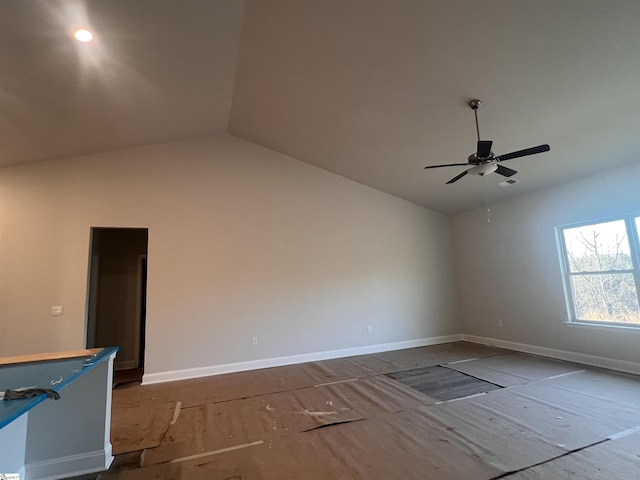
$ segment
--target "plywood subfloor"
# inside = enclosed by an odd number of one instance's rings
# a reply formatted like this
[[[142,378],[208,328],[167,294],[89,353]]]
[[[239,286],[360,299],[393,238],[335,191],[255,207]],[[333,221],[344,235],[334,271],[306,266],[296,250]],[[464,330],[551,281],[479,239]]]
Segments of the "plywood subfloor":
[[[244,480],[257,479],[375,479],[486,480],[512,477],[517,480],[581,478],[590,479],[638,478],[618,475],[640,454],[633,436],[640,437],[640,378],[463,342],[443,345],[163,384],[115,390],[113,403],[114,425],[112,439],[115,452],[129,452],[127,459],[98,477],[103,480],[182,479]],[[577,467],[575,462],[598,467],[598,475]],[[468,385],[483,385],[470,398]],[[583,476],[565,476],[573,468]],[[463,388],[449,383],[456,376]]]
[[[399,372],[389,375],[393,378],[408,386],[440,401],[452,400],[484,393],[501,388],[500,386],[494,384],[459,372],[454,370],[439,366],[426,367]]]

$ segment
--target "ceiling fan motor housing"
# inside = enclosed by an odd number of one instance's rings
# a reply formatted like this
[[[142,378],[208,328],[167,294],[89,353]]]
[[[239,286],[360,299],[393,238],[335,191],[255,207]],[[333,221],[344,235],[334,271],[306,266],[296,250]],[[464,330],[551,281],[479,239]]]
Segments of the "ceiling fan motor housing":
[[[495,156],[493,152],[490,152],[489,156],[485,157],[478,157],[477,153],[474,153],[468,156],[468,163],[472,165],[479,165],[486,164],[495,160]]]

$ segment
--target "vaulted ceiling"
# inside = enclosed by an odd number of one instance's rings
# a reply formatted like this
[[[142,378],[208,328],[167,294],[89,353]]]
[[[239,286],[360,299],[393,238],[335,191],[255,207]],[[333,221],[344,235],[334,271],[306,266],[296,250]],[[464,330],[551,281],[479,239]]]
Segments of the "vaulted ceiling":
[[[223,132],[229,133],[448,215],[623,165],[640,161],[640,88],[640,2],[634,0],[298,0],[0,0],[0,165],[4,166],[138,145],[166,142]],[[498,175],[466,177],[451,185],[444,184],[465,167],[422,170],[427,165],[464,162],[475,151],[476,133],[473,114],[466,102],[479,97],[484,103],[478,112],[481,137],[493,140],[496,155],[544,143],[552,145],[549,153],[508,161],[520,183],[504,188]],[[77,44],[70,35],[77,26],[90,26],[97,39],[89,44]]]

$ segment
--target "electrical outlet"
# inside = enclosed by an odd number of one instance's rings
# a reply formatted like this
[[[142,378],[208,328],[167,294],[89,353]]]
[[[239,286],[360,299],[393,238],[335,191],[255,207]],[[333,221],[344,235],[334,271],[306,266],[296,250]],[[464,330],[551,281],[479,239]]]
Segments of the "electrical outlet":
[[[372,333],[372,325],[367,325],[367,333]]]
[[[252,337],[252,346],[254,346],[258,345],[258,337]]]
[[[503,321],[501,318],[497,320],[498,327],[503,327]]]

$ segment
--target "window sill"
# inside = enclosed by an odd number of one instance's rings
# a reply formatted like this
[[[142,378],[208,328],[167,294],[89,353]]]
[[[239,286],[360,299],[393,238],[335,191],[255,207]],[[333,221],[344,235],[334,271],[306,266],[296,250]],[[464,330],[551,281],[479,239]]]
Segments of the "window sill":
[[[562,323],[566,326],[576,328],[583,328],[599,330],[623,330],[626,332],[634,331],[635,332],[640,333],[640,325],[623,325],[603,324],[587,322],[575,321],[565,321]]]

